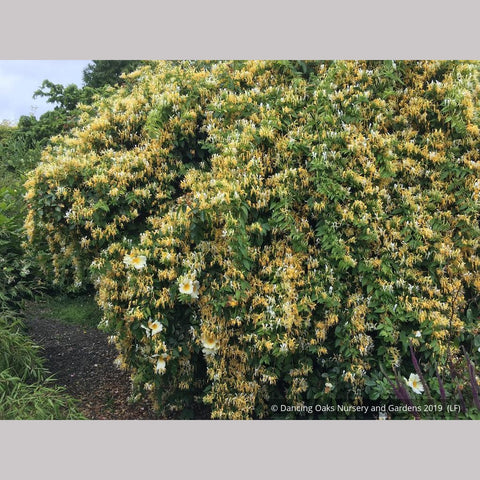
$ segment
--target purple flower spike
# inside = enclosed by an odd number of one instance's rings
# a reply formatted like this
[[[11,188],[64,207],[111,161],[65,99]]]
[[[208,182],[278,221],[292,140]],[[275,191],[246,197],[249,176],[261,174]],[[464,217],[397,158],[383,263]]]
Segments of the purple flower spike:
[[[423,386],[428,399],[433,400],[430,393],[428,386],[424,378],[417,360],[411,343],[410,344],[410,351],[413,364],[415,370],[418,375]]]
[[[466,358],[467,361],[470,380],[472,392],[472,395],[474,403],[477,409],[480,410],[480,403],[478,391],[478,386],[476,380],[475,369],[466,351],[464,349],[464,354]]]

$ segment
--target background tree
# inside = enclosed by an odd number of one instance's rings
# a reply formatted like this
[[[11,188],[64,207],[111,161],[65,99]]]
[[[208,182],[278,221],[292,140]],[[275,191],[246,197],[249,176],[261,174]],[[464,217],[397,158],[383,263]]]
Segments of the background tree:
[[[94,60],[83,70],[83,81],[86,87],[96,88],[100,88],[106,85],[112,86],[116,84],[120,83],[120,78],[123,73],[130,73],[146,62],[137,60]]]

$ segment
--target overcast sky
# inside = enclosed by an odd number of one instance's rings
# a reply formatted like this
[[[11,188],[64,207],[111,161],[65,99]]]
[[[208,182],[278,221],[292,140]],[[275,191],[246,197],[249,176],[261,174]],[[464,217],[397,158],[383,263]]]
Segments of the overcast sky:
[[[14,123],[18,121],[20,116],[33,114],[38,117],[47,111],[53,109],[55,105],[46,103],[45,97],[32,98],[34,91],[40,87],[45,78],[56,84],[68,85],[73,83],[80,87],[83,83],[83,70],[91,60],[0,60],[0,122],[7,120]]]

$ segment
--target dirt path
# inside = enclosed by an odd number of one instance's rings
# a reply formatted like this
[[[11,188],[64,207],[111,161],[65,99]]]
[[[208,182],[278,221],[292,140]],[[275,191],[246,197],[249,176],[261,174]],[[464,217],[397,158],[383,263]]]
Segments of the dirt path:
[[[89,419],[113,420],[142,419],[157,419],[150,405],[145,401],[134,404],[127,402],[131,391],[129,375],[114,366],[113,362],[116,356],[116,349],[108,343],[106,334],[98,330],[75,325],[68,325],[52,318],[48,311],[40,304],[29,304],[25,310],[25,323],[28,329],[28,333],[35,343],[43,347],[42,355],[46,360],[46,366],[55,377],[57,384],[65,387],[68,393],[79,401],[79,410]]]

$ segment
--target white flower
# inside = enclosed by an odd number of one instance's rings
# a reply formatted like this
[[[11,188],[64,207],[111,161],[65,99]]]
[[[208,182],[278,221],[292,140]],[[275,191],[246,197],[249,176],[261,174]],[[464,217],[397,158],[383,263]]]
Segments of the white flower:
[[[154,321],[151,319],[149,319],[148,324],[149,329],[151,330],[151,334],[152,336],[162,331],[163,330],[163,326],[158,320]]]
[[[165,373],[166,369],[166,361],[163,359],[158,359],[155,368],[155,373],[160,374],[161,374]]]
[[[199,295],[199,281],[193,280],[191,276],[187,276],[180,279],[179,286],[179,291],[183,294],[190,295],[193,299],[197,299]]]
[[[192,294],[194,290],[193,281],[189,278],[187,277],[181,281],[179,285],[179,289],[180,293],[189,295],[193,295]]]
[[[419,337],[423,336],[422,335],[421,331],[417,330],[415,333],[415,337],[419,338]]]
[[[405,377],[405,382],[406,380],[407,384],[415,393],[420,394],[424,391],[424,387],[423,386],[418,375],[411,373],[408,380]]]
[[[146,257],[142,255],[128,255],[128,254],[124,256],[123,261],[124,264],[129,267],[133,267],[137,269],[141,269],[145,267],[146,265]]]
[[[205,355],[213,355],[217,352],[218,348],[218,344],[216,339],[212,336],[203,336],[201,340],[204,348],[202,350]]]
[[[137,269],[141,269],[145,267],[146,265],[146,257],[142,255],[137,255],[139,256],[134,256],[132,259],[132,266],[133,266]]]

